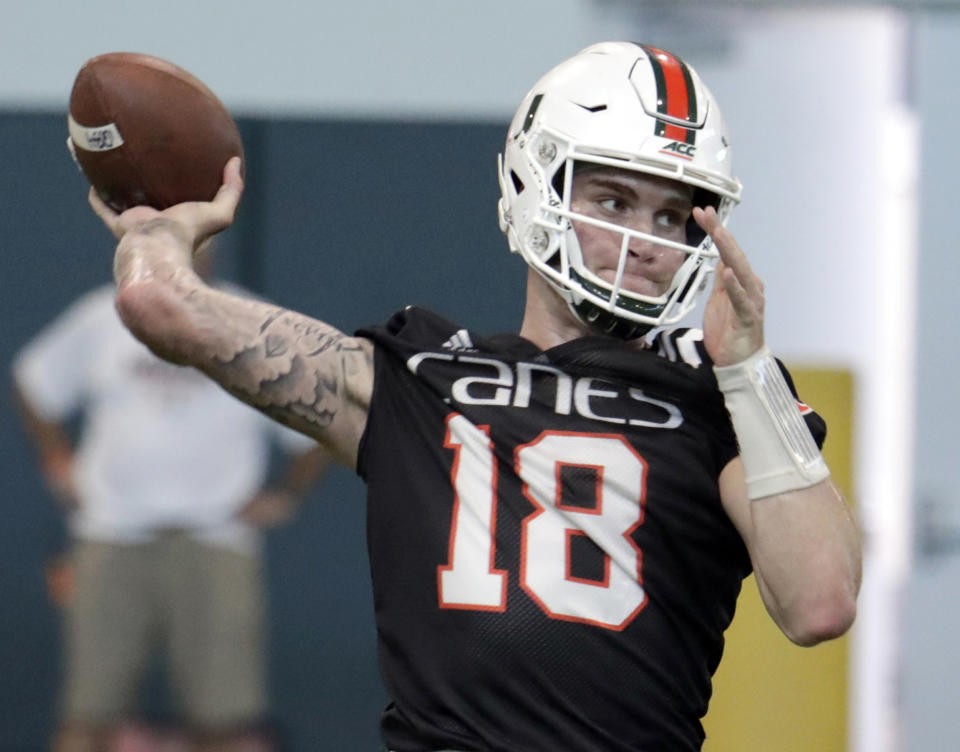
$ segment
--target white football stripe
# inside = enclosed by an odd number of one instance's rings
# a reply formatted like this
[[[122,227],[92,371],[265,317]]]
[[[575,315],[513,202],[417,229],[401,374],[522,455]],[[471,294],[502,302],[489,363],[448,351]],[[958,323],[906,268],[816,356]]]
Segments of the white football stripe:
[[[93,127],[88,127],[81,125],[74,120],[71,115],[68,115],[68,128],[71,139],[75,147],[86,151],[97,152],[108,151],[122,146],[124,141],[117,127],[114,123]]]

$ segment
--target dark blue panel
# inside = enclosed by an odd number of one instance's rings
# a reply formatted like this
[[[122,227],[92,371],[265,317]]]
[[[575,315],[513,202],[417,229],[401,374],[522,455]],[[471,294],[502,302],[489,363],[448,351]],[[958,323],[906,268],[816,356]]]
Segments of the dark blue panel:
[[[86,205],[86,184],[67,153],[65,115],[21,115],[0,116],[0,220],[3,270],[0,276],[0,359],[3,388],[0,400],[0,502],[3,506],[0,530],[0,750],[44,750],[52,724],[59,663],[59,624],[57,615],[46,599],[42,565],[62,542],[62,523],[37,474],[13,412],[8,366],[15,351],[49,318],[85,290],[110,278],[110,236]]]
[[[270,255],[265,292],[283,304],[307,312],[349,331],[380,320],[406,304],[426,304],[483,332],[517,328],[522,310],[525,269],[520,258],[511,256],[497,225],[496,155],[502,145],[503,129],[494,126],[435,123],[378,123],[343,121],[318,124],[306,122],[277,123],[270,130],[266,147],[269,194],[265,196],[265,252]]]
[[[246,145],[248,186],[236,224],[223,238],[224,272],[279,302],[328,321],[347,331],[379,321],[408,302],[428,305],[482,332],[517,328],[521,313],[525,266],[508,252],[496,220],[496,154],[502,143],[503,127],[451,123],[249,120],[240,122]],[[113,241],[86,205],[86,184],[66,153],[63,114],[0,113],[0,225],[3,229],[3,273],[0,279],[0,357],[5,371],[0,424],[0,600],[0,750],[44,750],[53,725],[60,649],[57,614],[46,600],[42,572],[44,560],[63,542],[62,525],[37,475],[11,404],[8,366],[16,349],[79,294],[109,278]],[[288,752],[377,749],[377,717],[386,699],[378,678],[364,534],[363,485],[349,471],[333,473],[293,525],[268,534],[269,576],[271,587],[271,685],[275,714],[289,742]]]

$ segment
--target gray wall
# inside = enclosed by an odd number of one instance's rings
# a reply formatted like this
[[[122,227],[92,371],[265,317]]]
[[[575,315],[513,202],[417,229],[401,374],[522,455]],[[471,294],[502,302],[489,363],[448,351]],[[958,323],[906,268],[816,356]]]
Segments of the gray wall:
[[[960,632],[960,497],[957,478],[957,457],[960,446],[955,430],[960,421],[956,382],[960,367],[960,335],[957,330],[960,313],[960,245],[957,240],[957,175],[960,164],[960,145],[956,134],[960,113],[958,69],[960,62],[960,15],[955,12],[931,12],[916,18],[914,33],[914,66],[911,82],[922,119],[922,176],[919,209],[920,253],[917,284],[918,296],[914,503],[918,546],[913,575],[903,601],[904,630],[902,695],[905,748],[913,752],[950,752],[956,748],[957,719],[960,714],[960,689],[957,684],[960,664],[957,636]]]

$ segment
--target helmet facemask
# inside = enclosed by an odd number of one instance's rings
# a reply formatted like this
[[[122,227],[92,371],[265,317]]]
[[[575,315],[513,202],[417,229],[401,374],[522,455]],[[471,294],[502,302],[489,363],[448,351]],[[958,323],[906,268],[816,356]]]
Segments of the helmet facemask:
[[[603,166],[673,180],[693,188],[694,206],[713,205],[724,224],[739,196],[740,184],[730,176],[728,159],[723,171],[697,157],[698,149],[719,147],[727,158],[725,135],[714,132],[698,146],[687,146],[680,155],[668,146],[681,142],[655,135],[654,120],[644,108],[631,76],[645,49],[628,43],[597,46],[613,49],[614,55],[589,55],[582,53],[548,74],[528,96],[514,120],[500,164],[501,201],[500,205],[501,227],[507,234],[512,250],[521,254],[528,264],[551,284],[577,317],[598,332],[629,339],[640,336],[654,326],[676,323],[691,311],[716,264],[717,254],[710,238],[690,218],[685,242],[677,242],[577,213],[571,209],[573,178],[576,171]],[[682,251],[686,257],[661,295],[646,295],[624,289],[623,272],[633,237]],[[573,221],[609,230],[621,236],[619,266],[612,282],[602,279],[587,268]],[[585,102],[565,91],[577,77],[561,70],[570,63],[577,64],[601,92]],[[619,73],[622,80],[605,81],[606,87],[596,84],[599,76]],[[587,105],[603,94],[607,97],[602,104]],[[648,138],[643,135],[644,120],[650,123]],[[720,116],[714,102],[714,108],[714,126]]]

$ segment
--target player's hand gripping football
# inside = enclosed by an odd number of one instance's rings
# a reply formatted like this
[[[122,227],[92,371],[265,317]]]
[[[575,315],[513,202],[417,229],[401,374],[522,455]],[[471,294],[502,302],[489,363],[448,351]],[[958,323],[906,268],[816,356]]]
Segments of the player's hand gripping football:
[[[135,206],[119,214],[109,207],[97,194],[92,187],[89,194],[89,204],[118,240],[131,231],[143,229],[145,225],[163,222],[168,229],[196,251],[206,240],[232,224],[243,189],[240,157],[233,157],[224,165],[223,182],[212,202],[186,202],[172,206],[162,211],[146,206]]]
[[[764,300],[763,282],[753,271],[746,257],[734,238],[722,225],[713,207],[701,208],[693,209],[693,216],[702,229],[712,238],[720,256],[715,272],[714,286],[705,308],[703,327],[705,346],[716,366],[727,366],[743,361],[763,346]]]

